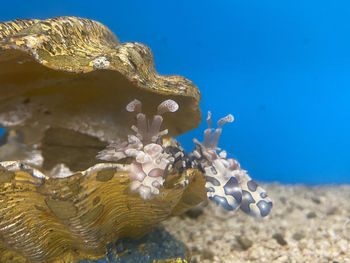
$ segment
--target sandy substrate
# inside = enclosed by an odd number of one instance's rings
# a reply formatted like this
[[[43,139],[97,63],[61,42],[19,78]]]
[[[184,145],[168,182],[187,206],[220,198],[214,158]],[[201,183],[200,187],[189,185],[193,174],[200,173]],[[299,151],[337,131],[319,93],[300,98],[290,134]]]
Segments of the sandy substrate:
[[[166,229],[178,239],[184,242],[190,248],[193,263],[198,262],[228,262],[232,263],[249,262],[283,262],[324,263],[328,262],[337,263],[350,262],[350,185],[344,186],[314,187],[271,184],[264,186],[275,203],[270,216],[259,220],[245,215],[242,211],[228,212],[210,202],[206,207],[193,210],[182,216],[173,218],[163,223]]]

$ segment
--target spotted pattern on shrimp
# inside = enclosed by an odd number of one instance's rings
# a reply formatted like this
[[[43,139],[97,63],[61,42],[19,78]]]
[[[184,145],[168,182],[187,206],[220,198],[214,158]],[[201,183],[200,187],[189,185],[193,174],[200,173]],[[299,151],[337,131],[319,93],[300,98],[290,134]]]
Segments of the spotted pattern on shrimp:
[[[201,166],[204,171],[207,183],[206,184],[208,198],[224,208],[228,210],[235,210],[239,208],[244,212],[255,217],[265,217],[270,213],[272,206],[272,200],[267,196],[266,191],[250,178],[246,171],[240,168],[240,164],[235,160],[227,157],[225,151],[219,152],[218,143],[222,130],[222,126],[228,122],[233,122],[233,116],[229,115],[221,119],[217,123],[218,127],[212,132],[211,126],[212,122],[210,112],[208,112],[207,122],[209,127],[204,132],[204,142],[203,144],[194,139],[196,146],[195,150],[190,154],[197,162]]]

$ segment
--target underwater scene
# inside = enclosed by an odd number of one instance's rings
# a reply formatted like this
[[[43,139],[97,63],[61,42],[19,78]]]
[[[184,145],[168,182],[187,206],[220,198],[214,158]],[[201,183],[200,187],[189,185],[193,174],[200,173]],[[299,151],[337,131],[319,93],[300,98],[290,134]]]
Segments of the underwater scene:
[[[0,16],[0,263],[212,263],[350,263],[350,3],[346,1],[287,0],[155,1],[21,1],[1,3]]]

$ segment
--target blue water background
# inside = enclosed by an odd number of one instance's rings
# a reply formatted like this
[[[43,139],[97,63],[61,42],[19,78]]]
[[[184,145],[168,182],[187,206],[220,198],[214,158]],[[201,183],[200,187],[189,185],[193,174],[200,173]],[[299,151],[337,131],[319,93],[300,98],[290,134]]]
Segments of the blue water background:
[[[271,182],[318,184],[331,183],[350,183],[350,0],[331,1],[327,0],[249,0],[193,1],[186,0],[164,1],[67,1],[5,1],[1,2],[0,21],[18,18],[46,18],[61,15],[73,15],[97,20],[108,26],[122,42],[129,41],[142,42],[150,46],[154,54],[157,71],[163,74],[179,74],[188,77],[200,88],[202,95],[201,107],[204,114],[211,109],[215,120],[231,112],[235,117],[235,122],[224,127],[221,144],[255,179]],[[202,139],[202,132],[206,125],[204,121],[201,127],[178,138],[188,151],[192,149],[192,137]]]

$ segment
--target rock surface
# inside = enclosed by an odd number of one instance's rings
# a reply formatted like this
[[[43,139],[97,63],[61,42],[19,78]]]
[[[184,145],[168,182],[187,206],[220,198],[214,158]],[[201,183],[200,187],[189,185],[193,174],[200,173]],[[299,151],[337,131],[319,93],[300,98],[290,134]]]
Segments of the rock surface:
[[[151,232],[141,239],[136,241],[128,238],[119,240],[115,243],[110,243],[107,248],[106,257],[95,261],[89,261],[83,260],[78,263],[150,263],[157,262],[176,263],[187,262],[186,248],[184,244],[173,237],[161,227],[156,227]]]

